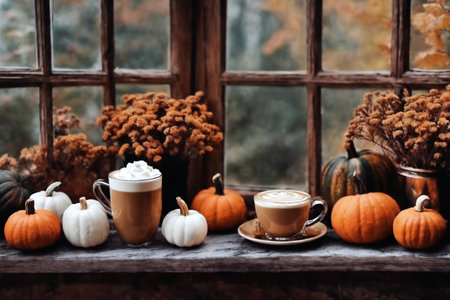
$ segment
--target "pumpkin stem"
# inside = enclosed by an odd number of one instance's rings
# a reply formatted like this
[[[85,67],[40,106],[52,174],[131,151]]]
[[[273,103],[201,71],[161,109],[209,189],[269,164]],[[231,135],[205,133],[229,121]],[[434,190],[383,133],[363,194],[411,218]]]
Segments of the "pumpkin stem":
[[[218,195],[224,195],[224,187],[222,179],[220,173],[216,173],[212,178],[213,181],[215,186],[215,194]]]
[[[187,205],[184,200],[181,197],[177,196],[176,199],[177,203],[180,208],[180,215],[187,216],[189,215],[189,210]]]
[[[347,152],[348,159],[356,158],[360,156],[359,155],[355,148],[353,140],[352,140],[348,142],[349,146],[346,150]]]
[[[355,170],[352,176],[352,179],[354,183],[355,189],[356,194],[364,194],[367,192],[366,188],[361,179],[360,176],[359,172],[358,172]]]
[[[86,200],[86,197],[80,197],[79,201],[80,201],[81,210],[86,210],[88,208]]]
[[[347,159],[351,159],[357,157],[359,157],[358,151],[356,151],[355,144],[354,145],[353,140],[352,140],[348,142],[349,147],[345,150],[347,150]]]
[[[26,215],[31,215],[35,214],[34,200],[30,199],[28,199],[25,203],[25,211]]]
[[[48,186],[45,192],[47,197],[53,196],[52,195],[55,189],[61,185],[61,182],[59,181],[57,181],[53,183]]]
[[[425,205],[430,201],[431,201],[429,197],[426,195],[422,195],[417,198],[415,206],[415,211],[419,212],[423,212],[424,210]]]

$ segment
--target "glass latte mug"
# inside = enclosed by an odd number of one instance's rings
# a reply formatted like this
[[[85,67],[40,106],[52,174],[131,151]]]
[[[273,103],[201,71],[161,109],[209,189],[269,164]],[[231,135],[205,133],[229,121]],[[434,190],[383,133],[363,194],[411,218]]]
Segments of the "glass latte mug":
[[[327,212],[327,203],[322,199],[316,199],[312,200],[311,195],[305,192],[293,190],[270,190],[257,193],[254,197],[254,203],[257,217],[264,232],[266,237],[270,240],[274,240],[285,241],[300,238],[305,227],[310,226],[322,220],[325,216]],[[318,216],[312,219],[308,219],[309,217],[310,209],[317,205],[322,206],[322,211]]]
[[[160,172],[157,177],[144,179],[124,179],[119,177],[120,169],[109,173],[108,177],[109,183],[101,179],[96,180],[93,185],[93,190],[96,197],[104,206],[108,214],[112,215],[113,221],[119,236],[121,240],[129,246],[140,247],[148,245],[156,234],[160,222],[162,206],[162,177]],[[110,199],[106,197],[101,188],[103,186],[109,187]]]

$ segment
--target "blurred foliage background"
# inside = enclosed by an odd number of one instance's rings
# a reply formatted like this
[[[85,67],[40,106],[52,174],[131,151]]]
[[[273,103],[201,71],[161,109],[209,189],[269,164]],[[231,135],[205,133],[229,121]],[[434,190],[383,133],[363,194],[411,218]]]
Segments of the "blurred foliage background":
[[[307,188],[306,87],[241,86],[227,86],[225,92],[226,117],[225,140],[225,178],[227,183],[252,186]],[[306,69],[306,17],[305,0],[228,0],[226,51],[226,69],[233,71],[301,71]],[[323,0],[323,69],[353,71],[390,71],[391,16],[392,2],[372,0]],[[169,70],[169,0],[115,0],[115,28],[116,64],[117,68]],[[57,69],[101,69],[100,52],[99,1],[77,0],[53,0],[52,4],[53,12],[53,66]],[[411,67],[422,69],[448,69],[450,48],[450,17],[448,0],[413,0],[411,12]],[[0,153],[18,156],[21,149],[39,143],[38,88],[2,88],[0,92]],[[35,70],[37,65],[35,34],[34,3],[28,0],[0,0],[0,68],[11,67]],[[367,89],[350,89],[322,88],[322,133],[323,163],[343,151],[343,135],[355,107],[360,104]],[[101,144],[101,130],[94,125],[102,104],[102,87],[56,87],[53,91],[55,107],[69,106],[81,120],[81,131],[94,143]],[[170,86],[158,85],[117,84],[117,104],[122,94],[152,91],[170,92]]]

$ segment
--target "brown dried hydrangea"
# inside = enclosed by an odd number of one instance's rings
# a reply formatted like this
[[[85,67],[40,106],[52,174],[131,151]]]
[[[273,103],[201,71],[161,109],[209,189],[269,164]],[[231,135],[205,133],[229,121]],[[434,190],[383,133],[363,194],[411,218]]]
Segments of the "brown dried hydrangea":
[[[124,156],[128,155],[157,163],[166,155],[173,156],[179,158],[190,158],[210,152],[223,140],[223,135],[218,126],[211,123],[213,114],[207,110],[207,106],[201,103],[203,92],[199,92],[184,99],[177,99],[169,98],[166,94],[149,92],[145,94],[128,94],[123,96],[124,104],[120,105],[115,109],[111,106],[107,106],[102,109],[102,115],[97,120],[97,125],[104,129],[103,139],[117,147],[119,154]]]
[[[37,145],[27,148],[22,149],[18,160],[7,155],[0,156],[0,169],[6,169],[19,172],[26,177],[36,191],[44,190],[51,183],[55,181],[62,181],[61,190],[68,194],[72,201],[77,202],[80,196],[84,196],[92,198],[94,196],[92,192],[92,183],[98,178],[105,178],[109,170],[112,162],[114,162],[117,151],[114,147],[96,146],[89,142],[84,134],[78,134],[74,135],[70,134],[70,130],[78,126],[79,121],[70,114],[70,109],[66,107],[53,110],[53,120],[57,120],[54,127],[56,136],[54,140],[52,157],[48,158],[47,146],[43,145]]]
[[[79,127],[80,123],[78,119],[75,114],[71,113],[70,114],[71,108],[67,106],[60,108],[53,107],[53,120],[55,137],[69,134],[71,129]]]
[[[388,92],[382,93],[378,92],[368,93],[364,96],[364,103],[355,109],[354,118],[350,123],[346,133],[346,148],[350,146],[351,141],[355,139],[361,139],[370,141],[380,146],[397,163],[412,167],[426,169],[450,169],[450,84],[443,90],[431,89],[428,94],[421,94],[400,98],[393,93]]]

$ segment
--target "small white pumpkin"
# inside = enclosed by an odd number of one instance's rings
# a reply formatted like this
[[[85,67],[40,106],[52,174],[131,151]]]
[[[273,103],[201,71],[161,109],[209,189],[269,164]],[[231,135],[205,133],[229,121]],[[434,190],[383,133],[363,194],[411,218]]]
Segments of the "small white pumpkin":
[[[62,184],[58,181],[57,181],[48,186],[46,190],[34,193],[29,197],[35,201],[35,209],[45,209],[49,210],[53,212],[58,216],[59,220],[62,220],[62,216],[65,210],[68,206],[72,204],[72,202],[68,195],[63,192],[59,192],[53,191]]]
[[[186,203],[178,196],[176,199],[180,209],[173,210],[166,215],[162,223],[161,230],[162,234],[169,243],[181,247],[189,247],[201,244],[204,240],[207,234],[208,229],[207,222],[204,216],[195,210],[189,210]]]
[[[87,248],[96,246],[102,244],[107,240],[109,233],[109,223],[107,215],[102,205],[96,200],[88,199],[87,201],[85,197],[80,197],[80,203],[73,204],[68,207],[63,214],[62,223],[63,231],[66,238],[73,246]]]

